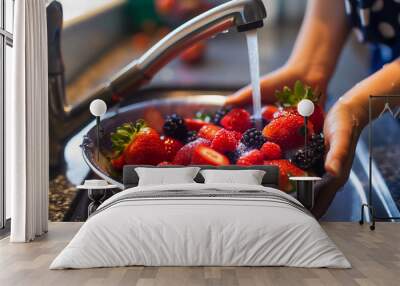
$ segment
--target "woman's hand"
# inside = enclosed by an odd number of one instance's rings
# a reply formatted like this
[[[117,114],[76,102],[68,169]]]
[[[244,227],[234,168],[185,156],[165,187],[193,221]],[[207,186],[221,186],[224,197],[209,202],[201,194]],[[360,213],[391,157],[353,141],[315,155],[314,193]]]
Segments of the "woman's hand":
[[[325,213],[332,201],[336,193],[347,181],[349,177],[353,161],[358,140],[361,132],[364,125],[361,121],[356,108],[351,103],[347,103],[340,99],[332,108],[329,112],[325,120],[324,127],[325,144],[328,152],[327,153],[325,163],[325,169],[327,173],[322,181],[315,186],[318,193],[315,204],[312,212],[316,218],[320,218]]]
[[[400,91],[400,79],[398,75],[400,72],[400,58],[383,67],[382,69],[368,77],[356,85],[343,96],[332,108],[329,112],[325,120],[324,129],[325,140],[328,152],[326,158],[325,167],[328,179],[315,186],[318,191],[316,203],[312,212],[318,218],[322,216],[328,208],[336,193],[346,182],[350,173],[354,157],[356,146],[362,130],[368,123],[369,119],[369,96],[371,95],[384,97],[389,94],[398,94]],[[372,119],[376,118],[383,110],[385,101],[381,100],[376,102],[372,107],[371,114]],[[391,105],[400,105],[400,100],[392,100]]]
[[[306,72],[295,66],[287,64],[279,69],[261,78],[261,84],[262,104],[272,104],[276,102],[275,94],[276,90],[280,90],[285,86],[293,86],[296,81],[300,80],[314,89],[318,88],[324,95],[327,85],[327,78],[324,73],[323,73],[317,69],[310,69]],[[225,105],[241,106],[251,104],[252,100],[252,90],[251,86],[246,86],[232,95],[228,96]],[[321,99],[323,102],[324,98]]]

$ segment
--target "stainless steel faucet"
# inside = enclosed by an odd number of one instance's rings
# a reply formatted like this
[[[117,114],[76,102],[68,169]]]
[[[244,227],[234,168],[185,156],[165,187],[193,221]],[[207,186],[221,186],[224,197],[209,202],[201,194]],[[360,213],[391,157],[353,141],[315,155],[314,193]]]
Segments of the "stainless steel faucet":
[[[164,66],[186,48],[197,42],[211,37],[219,33],[230,29],[236,27],[237,31],[242,32],[262,27],[263,25],[263,19],[267,16],[265,7],[262,0],[233,0],[218,6],[190,20],[173,31],[166,36],[146,52],[143,56],[129,64],[123,69],[104,86],[97,92],[100,97],[104,93],[109,93],[123,96],[131,93],[146,83]]]

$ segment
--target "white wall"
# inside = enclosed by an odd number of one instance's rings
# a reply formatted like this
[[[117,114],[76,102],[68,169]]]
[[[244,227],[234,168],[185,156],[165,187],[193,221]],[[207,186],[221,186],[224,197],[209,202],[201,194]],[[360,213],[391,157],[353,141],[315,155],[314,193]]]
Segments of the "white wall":
[[[63,5],[64,21],[69,21],[81,16],[85,14],[104,7],[105,6],[114,4],[114,2],[116,3],[123,2],[120,0],[57,0]]]

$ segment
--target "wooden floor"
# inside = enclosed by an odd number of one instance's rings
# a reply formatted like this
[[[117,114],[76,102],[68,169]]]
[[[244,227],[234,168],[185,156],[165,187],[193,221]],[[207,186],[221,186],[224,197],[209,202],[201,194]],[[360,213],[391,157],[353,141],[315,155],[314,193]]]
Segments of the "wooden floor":
[[[376,231],[371,232],[367,226],[360,226],[355,223],[323,223],[324,228],[351,262],[354,268],[348,270],[322,269],[308,269],[277,267],[137,267],[79,270],[48,270],[48,266],[81,226],[81,223],[51,223],[49,234],[30,244],[10,244],[7,238],[0,241],[0,286],[30,285],[76,286],[87,285],[133,285],[142,286],[165,285],[169,286],[188,285],[225,285],[229,286],[240,285],[246,286],[277,285],[380,285],[385,286],[400,285],[400,224],[392,223],[378,223]]]

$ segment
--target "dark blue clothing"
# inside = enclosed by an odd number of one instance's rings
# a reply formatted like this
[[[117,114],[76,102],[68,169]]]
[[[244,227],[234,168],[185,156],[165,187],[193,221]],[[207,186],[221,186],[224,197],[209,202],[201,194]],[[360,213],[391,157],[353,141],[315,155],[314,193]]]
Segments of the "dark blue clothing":
[[[373,72],[379,69],[385,64],[392,61],[400,56],[400,0],[345,0],[346,12],[349,16],[350,22],[358,39],[362,42],[366,42],[371,44],[372,56],[371,68]]]

